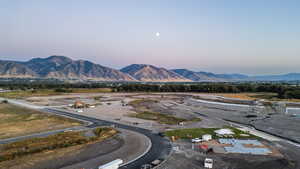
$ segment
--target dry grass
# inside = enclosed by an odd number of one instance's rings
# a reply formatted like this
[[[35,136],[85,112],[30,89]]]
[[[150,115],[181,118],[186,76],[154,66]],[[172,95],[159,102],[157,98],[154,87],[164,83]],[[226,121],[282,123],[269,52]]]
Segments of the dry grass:
[[[34,138],[20,141],[3,145],[0,145],[0,162],[9,161],[24,157],[25,156],[30,156],[34,154],[44,153],[48,153],[52,151],[55,151],[69,147],[75,147],[73,146],[83,145],[100,141],[102,141],[115,135],[118,132],[114,129],[110,128],[98,128],[94,130],[96,136],[92,137],[85,137],[83,132],[68,132],[57,134],[42,138]]]
[[[70,88],[72,89],[67,89],[67,92],[58,92],[54,89],[46,89],[32,90],[28,90],[22,91],[24,90],[0,93],[0,97],[9,98],[23,98],[32,97],[47,96],[60,95],[68,93],[105,93],[112,92],[112,89],[108,88],[91,88],[93,89],[85,88]]]
[[[0,93],[0,97],[9,98],[21,98],[32,97],[45,96],[58,95],[63,93],[60,93],[53,91],[55,90],[46,89],[42,90],[33,90],[19,91],[15,91]]]
[[[253,93],[225,93],[223,94],[216,94],[224,97],[226,97],[239,99],[246,100],[254,100],[256,99],[255,96],[257,94]]]
[[[166,124],[173,125],[179,124],[181,122],[185,122],[188,120],[180,118],[179,118],[169,115],[167,115],[159,113],[144,111],[146,112],[138,112],[140,113],[130,115],[130,117],[133,117],[147,120],[151,120],[156,121],[162,124]]]
[[[85,88],[81,88],[79,89],[71,89],[72,91],[72,93],[107,93],[112,92],[112,89],[110,88],[97,88],[91,89]]]
[[[23,168],[30,168],[36,164],[41,162],[53,159],[61,159],[67,155],[71,154],[74,155],[75,155],[81,152],[81,150],[85,148],[86,144],[84,145],[78,145],[70,147],[63,148],[55,150],[51,150],[26,156],[12,160],[0,162],[0,168],[18,169]]]
[[[24,108],[9,104],[5,104],[1,103],[0,106],[0,139],[8,138],[40,132],[65,128],[80,125],[80,122],[58,116],[48,114],[39,112],[34,110]]]

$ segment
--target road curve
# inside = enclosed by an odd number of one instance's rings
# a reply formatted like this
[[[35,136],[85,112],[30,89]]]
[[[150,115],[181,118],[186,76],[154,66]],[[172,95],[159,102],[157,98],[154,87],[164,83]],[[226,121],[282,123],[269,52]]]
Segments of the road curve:
[[[84,127],[93,128],[100,126],[111,126],[113,125],[114,127],[133,131],[144,135],[150,139],[152,145],[149,151],[141,157],[140,158],[125,165],[120,167],[120,169],[140,169],[142,165],[151,163],[153,161],[157,159],[163,159],[171,153],[172,146],[169,140],[158,135],[158,134],[154,133],[150,130],[140,128],[133,126],[126,125],[108,121],[85,116],[59,110],[42,106],[36,106],[23,101],[17,100],[12,99],[0,98],[0,102],[2,100],[8,100],[9,102],[10,103],[21,106],[34,109],[38,109],[38,110],[58,115],[76,119],[81,121],[88,122],[88,125]],[[24,136],[20,138],[15,139],[17,140],[29,137],[28,136]],[[39,134],[43,135],[46,133],[41,133]]]
[[[120,167],[120,169],[140,169],[142,165],[151,163],[153,161],[157,159],[162,159],[166,157],[171,151],[171,144],[169,140],[158,135],[149,130],[127,125],[117,123],[98,119],[81,115],[71,113],[60,110],[53,109],[49,108],[45,108],[41,110],[52,114],[61,115],[82,120],[88,121],[94,123],[90,125],[87,127],[106,126],[111,126],[113,125],[114,127],[133,131],[139,133],[140,133],[148,137],[151,141],[152,145],[149,151],[144,155],[138,159],[130,163]]]

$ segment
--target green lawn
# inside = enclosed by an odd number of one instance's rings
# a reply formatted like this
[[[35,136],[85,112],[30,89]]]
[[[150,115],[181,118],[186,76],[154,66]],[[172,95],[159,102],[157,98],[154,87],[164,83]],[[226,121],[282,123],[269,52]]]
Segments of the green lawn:
[[[216,139],[221,138],[217,136],[214,131],[219,129],[221,128],[190,128],[188,129],[181,129],[173,130],[165,132],[166,136],[170,137],[174,136],[183,139],[200,138],[205,134],[210,134],[212,135],[214,139]],[[232,127],[226,127],[226,126],[223,128],[228,128],[232,130],[235,133],[234,138],[241,138],[239,139],[248,138],[257,138],[257,137],[248,133],[246,133],[242,131]],[[239,134],[246,134],[250,136],[242,136]]]

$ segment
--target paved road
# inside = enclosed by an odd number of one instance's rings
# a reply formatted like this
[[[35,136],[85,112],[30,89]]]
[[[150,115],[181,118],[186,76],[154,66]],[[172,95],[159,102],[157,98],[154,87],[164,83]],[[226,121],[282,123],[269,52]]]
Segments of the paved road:
[[[170,142],[166,139],[161,137],[157,134],[156,133],[152,133],[152,131],[132,126],[130,126],[113,122],[98,119],[81,115],[71,113],[53,109],[47,108],[41,110],[51,113],[53,113],[58,115],[62,115],[82,120],[93,122],[93,124],[87,127],[106,126],[110,126],[114,125],[117,129],[118,128],[134,131],[142,134],[146,136],[151,140],[152,146],[148,153],[147,153],[143,156],[135,161],[132,162],[124,166],[120,167],[120,169],[140,169],[142,165],[151,163],[153,161],[160,158],[165,158],[171,151],[171,147],[172,149]]]
[[[77,155],[73,156],[74,162],[70,161],[63,164],[70,164],[62,167],[49,167],[49,168],[72,169],[76,169],[83,168],[87,169],[94,168],[100,164],[103,165],[118,158],[122,159],[126,164],[139,158],[145,154],[151,148],[151,144],[150,140],[146,136],[139,133],[127,130],[119,129],[120,133],[117,138],[122,138],[120,139],[109,139],[103,142],[98,143],[97,142],[98,146],[92,145],[87,147]],[[111,151],[111,148],[118,144],[123,143],[120,147]],[[106,149],[109,149],[110,151],[105,152]],[[136,151],[131,151],[134,149]],[[51,165],[51,160],[50,163]]]
[[[62,129],[51,131],[44,132],[31,134],[29,135],[15,137],[11,138],[3,139],[0,140],[0,144],[6,144],[18,141],[27,139],[32,138],[46,137],[52,135],[64,132],[65,131],[71,130],[74,131],[81,131],[89,129],[89,127],[80,126],[76,126],[74,127]]]
[[[8,100],[10,103],[34,109],[38,109],[45,112],[51,113],[62,116],[65,116],[90,123],[84,127],[93,128],[100,126],[114,126],[114,127],[132,131],[140,133],[148,137],[151,141],[152,145],[149,151],[145,155],[138,159],[130,163],[119,168],[121,169],[140,169],[143,164],[148,164],[157,159],[162,159],[170,154],[172,148],[171,144],[169,140],[160,136],[156,133],[154,133],[150,130],[140,128],[133,126],[126,125],[108,121],[98,119],[81,115],[71,113],[60,110],[58,110],[41,106],[36,106],[23,101],[11,99],[0,98],[0,100]],[[13,138],[5,141],[14,141],[21,140],[27,138],[31,138],[37,136],[42,137],[40,136],[45,136],[49,135],[49,131],[45,133],[40,133],[36,135],[23,136],[18,138]],[[56,131],[51,131],[54,132]]]

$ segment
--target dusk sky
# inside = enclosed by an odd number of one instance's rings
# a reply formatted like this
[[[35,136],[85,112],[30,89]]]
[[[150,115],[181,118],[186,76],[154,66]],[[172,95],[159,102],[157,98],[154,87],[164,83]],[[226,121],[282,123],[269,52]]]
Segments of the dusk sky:
[[[0,0],[0,59],[11,60],[28,60],[35,57],[47,57],[51,55],[62,55],[77,59],[89,60],[102,65],[118,69],[133,63],[142,63],[155,65],[168,68],[185,68],[197,71],[208,71],[218,73],[243,73],[252,75],[259,74],[280,74],[292,72],[300,72],[300,0],[294,0],[209,0],[113,0],[26,0]],[[161,36],[155,36],[158,31]]]

